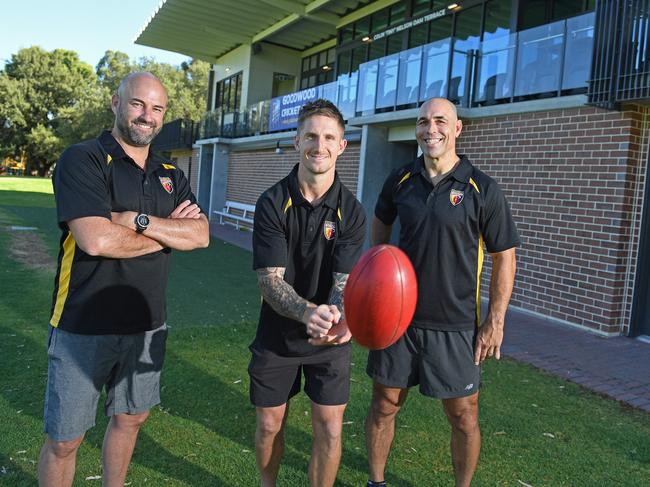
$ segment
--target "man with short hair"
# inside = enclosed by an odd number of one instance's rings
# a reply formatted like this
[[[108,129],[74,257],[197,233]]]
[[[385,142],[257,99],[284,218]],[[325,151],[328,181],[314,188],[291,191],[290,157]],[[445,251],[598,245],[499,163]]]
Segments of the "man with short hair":
[[[256,204],[253,239],[253,259],[263,300],[256,337],[250,347],[252,358],[249,366],[251,403],[256,406],[257,424],[255,439],[257,464],[263,487],[275,487],[284,447],[284,432],[290,399],[300,391],[303,374],[305,378],[304,390],[311,400],[313,443],[308,475],[311,487],[333,486],[341,457],[341,439],[343,414],[349,398],[350,376],[350,333],[344,321],[342,294],[350,270],[359,257],[365,237],[365,214],[361,205],[339,179],[335,169],[337,159],[346,147],[343,118],[336,106],[324,99],[306,104],[300,111],[294,144],[300,159],[289,175],[263,193]]]
[[[87,430],[94,426],[98,400],[103,387],[108,392],[104,412],[111,418],[105,434],[102,453],[104,487],[123,486],[139,429],[153,406],[159,403],[159,383],[165,348],[166,330],[165,294],[171,249],[186,250],[207,246],[209,242],[208,221],[201,211],[182,171],[150,151],[151,142],[161,129],[167,105],[167,93],[161,82],[150,73],[131,73],[123,79],[111,103],[116,119],[112,131],[103,133],[96,139],[73,145],[63,153],[56,167],[53,180],[59,225],[62,231],[49,332],[48,351],[48,376],[44,416],[46,438],[39,459],[39,486],[71,486],[74,478],[76,454]]]
[[[515,268],[515,247],[519,245],[519,238],[506,199],[495,181],[473,166],[467,158],[456,153],[456,139],[463,130],[455,106],[446,99],[434,98],[421,106],[416,124],[416,138],[422,153],[416,160],[394,171],[388,176],[377,202],[371,235],[373,244],[388,243],[395,218],[401,219],[399,246],[409,256],[415,268],[418,284],[418,297],[415,314],[407,331],[396,343],[384,350],[369,352],[367,372],[373,380],[372,402],[366,421],[366,442],[369,459],[369,486],[385,486],[384,472],[395,430],[395,417],[405,402],[410,387],[417,385],[423,395],[440,398],[451,427],[451,455],[457,487],[469,487],[478,461],[480,446],[480,432],[478,420],[478,394],[481,377],[481,363],[487,357],[500,358],[505,315],[514,284]],[[489,307],[485,322],[480,319],[480,283],[484,243],[492,258]]]

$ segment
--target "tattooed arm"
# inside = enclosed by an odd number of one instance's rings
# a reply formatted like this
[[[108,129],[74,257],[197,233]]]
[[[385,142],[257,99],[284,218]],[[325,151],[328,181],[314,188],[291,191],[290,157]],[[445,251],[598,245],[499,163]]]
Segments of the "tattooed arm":
[[[329,299],[330,305],[335,306],[340,312],[341,318],[331,329],[328,334],[324,343],[336,345],[348,342],[352,337],[345,321],[343,294],[349,275],[350,274],[334,272],[333,275],[333,283]]]
[[[298,295],[291,285],[284,281],[285,268],[279,267],[269,267],[257,269],[258,286],[264,299],[278,314],[306,324],[306,333],[311,337],[310,342],[316,345],[327,343],[327,334],[333,324],[338,323],[341,315],[336,306],[332,305],[316,305]]]

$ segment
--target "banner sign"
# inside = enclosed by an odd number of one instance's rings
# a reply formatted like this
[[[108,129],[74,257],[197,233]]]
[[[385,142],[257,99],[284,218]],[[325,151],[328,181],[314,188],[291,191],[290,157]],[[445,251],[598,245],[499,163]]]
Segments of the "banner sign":
[[[296,128],[298,116],[301,107],[308,102],[313,101],[319,98],[319,87],[314,87],[303,90],[278,97],[272,99],[269,114],[269,131],[276,131]]]

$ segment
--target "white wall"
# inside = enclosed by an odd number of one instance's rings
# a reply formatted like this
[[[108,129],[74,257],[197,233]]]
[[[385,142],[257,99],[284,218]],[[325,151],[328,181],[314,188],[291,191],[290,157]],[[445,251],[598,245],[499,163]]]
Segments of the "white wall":
[[[297,91],[300,79],[301,63],[302,61],[301,52],[262,42],[260,44],[261,48],[261,52],[257,54],[251,54],[250,59],[250,81],[248,84],[248,92],[247,103],[250,104],[265,100],[272,99],[273,72],[295,75],[296,79],[295,85],[293,91]],[[246,80],[244,80],[244,87],[246,87]]]
[[[247,87],[249,82],[251,67],[251,44],[243,44],[219,58],[217,63],[213,64],[214,78],[215,85],[219,81],[229,77],[243,70],[242,83],[242,97],[240,109],[245,108],[249,102],[247,96]],[[213,99],[211,109],[214,109],[216,92],[214,85],[213,87]],[[225,70],[229,67],[229,71]]]

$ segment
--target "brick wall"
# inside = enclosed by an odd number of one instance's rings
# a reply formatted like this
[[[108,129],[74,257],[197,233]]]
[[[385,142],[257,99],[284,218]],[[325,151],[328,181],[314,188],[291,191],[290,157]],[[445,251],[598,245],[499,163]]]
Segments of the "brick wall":
[[[184,171],[186,177],[188,177],[192,190],[196,195],[197,189],[199,162],[199,149],[191,149],[193,150],[177,151],[171,152],[171,159],[175,161],[178,167]]]
[[[231,152],[229,161],[227,193],[225,199],[244,203],[255,204],[258,197],[265,190],[287,175],[298,161],[298,153],[292,148],[285,148],[282,154],[276,154],[274,149]],[[342,181],[356,195],[358,173],[358,166],[360,143],[350,143],[345,152],[337,159],[337,170]]]
[[[540,314],[608,333],[628,334],[636,267],[644,185],[647,162],[650,108],[631,106],[620,112],[588,107],[467,120],[458,143],[458,152],[467,154],[476,165],[498,181],[508,198],[521,236],[522,246],[518,250],[518,271],[511,304]],[[297,161],[297,153],[289,148],[282,155],[270,150],[233,152],[230,159],[227,199],[253,204],[262,191],[287,174]],[[356,194],[360,146],[356,143],[351,145],[339,159],[338,170],[346,185]],[[490,261],[488,257],[483,276],[483,295],[488,296]]]
[[[628,333],[638,244],[644,181],[647,162],[648,109],[632,106],[621,112],[609,111],[588,107],[468,120],[458,142],[458,152],[467,154],[476,165],[498,181],[508,197],[522,240],[522,245],[518,252],[518,269],[512,304],[545,315],[609,333]],[[483,283],[484,294],[487,295],[490,267],[488,261]]]

